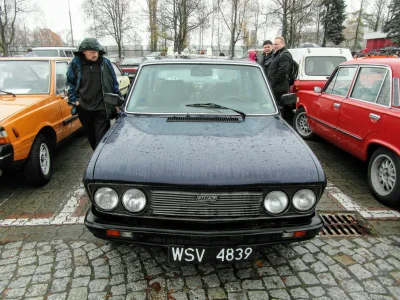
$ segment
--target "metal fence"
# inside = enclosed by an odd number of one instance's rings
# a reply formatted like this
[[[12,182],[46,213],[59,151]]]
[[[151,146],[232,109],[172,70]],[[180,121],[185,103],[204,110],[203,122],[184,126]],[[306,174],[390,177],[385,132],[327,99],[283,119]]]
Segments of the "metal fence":
[[[121,55],[124,57],[143,57],[148,55],[152,52],[148,45],[131,45],[125,46],[125,44],[122,48]],[[213,55],[217,56],[221,53],[224,53],[225,57],[230,55],[230,50],[229,46],[221,45],[220,47],[208,45],[203,45],[202,47],[198,45],[188,46],[189,51],[193,49],[198,53],[203,49],[206,53],[207,48],[211,47]],[[28,47],[17,47],[9,47],[10,56],[25,56]],[[113,57],[118,57],[118,46],[104,46],[108,56]],[[238,46],[239,47],[235,47],[235,56],[247,56],[247,48]],[[161,47],[155,51],[158,52],[164,52],[167,50]]]

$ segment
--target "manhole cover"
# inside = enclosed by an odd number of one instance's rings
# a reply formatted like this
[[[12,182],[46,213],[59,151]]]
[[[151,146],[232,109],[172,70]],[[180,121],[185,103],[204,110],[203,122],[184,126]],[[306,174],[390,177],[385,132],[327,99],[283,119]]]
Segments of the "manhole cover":
[[[335,237],[348,237],[369,235],[373,234],[369,225],[363,220],[361,216],[356,213],[321,213],[320,211],[320,215],[323,220],[324,224],[322,229],[319,234],[320,236]]]

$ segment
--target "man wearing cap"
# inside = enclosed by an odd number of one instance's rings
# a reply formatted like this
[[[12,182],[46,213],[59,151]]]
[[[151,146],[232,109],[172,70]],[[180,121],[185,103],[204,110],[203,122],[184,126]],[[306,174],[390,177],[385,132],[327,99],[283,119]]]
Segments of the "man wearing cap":
[[[74,52],[75,57],[72,60],[68,68],[67,74],[68,90],[68,103],[75,108],[93,151],[110,127],[110,119],[116,118],[118,107],[105,103],[103,97],[105,93],[109,93],[120,94],[117,78],[110,60],[104,57],[105,50],[95,38],[85,38],[79,46],[78,51]]]

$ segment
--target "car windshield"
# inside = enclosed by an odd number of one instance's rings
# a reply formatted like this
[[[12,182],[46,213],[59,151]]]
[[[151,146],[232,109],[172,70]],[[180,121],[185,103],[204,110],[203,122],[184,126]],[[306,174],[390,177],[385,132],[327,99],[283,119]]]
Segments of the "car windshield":
[[[36,94],[49,93],[50,79],[49,81],[50,65],[50,61],[28,61],[30,60],[18,61],[6,60],[4,61],[0,61],[0,90],[11,92],[15,94]]]
[[[147,65],[143,67],[139,75],[126,107],[127,112],[146,113],[181,113],[228,114],[227,110],[188,106],[188,104],[211,103],[231,108],[249,114],[271,114],[276,113],[276,108],[261,69],[257,66],[225,64],[205,64],[184,63],[180,64]]]
[[[124,59],[122,64],[124,65],[135,64],[139,64],[141,63],[143,59],[141,58],[126,58]]]
[[[333,56],[315,56],[313,57],[309,56],[311,57],[306,57],[305,62],[305,74],[309,76],[329,76],[339,64],[347,60],[346,59],[345,57]]]
[[[59,50],[52,50],[48,49],[50,50],[33,50],[33,54],[34,52],[37,56],[44,57],[57,57],[59,56],[58,51]]]

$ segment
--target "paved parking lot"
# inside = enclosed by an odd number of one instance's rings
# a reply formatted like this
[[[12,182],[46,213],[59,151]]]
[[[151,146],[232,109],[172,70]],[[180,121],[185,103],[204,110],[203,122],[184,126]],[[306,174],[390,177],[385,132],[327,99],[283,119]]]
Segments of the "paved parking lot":
[[[159,248],[145,248],[107,242],[95,239],[82,224],[89,202],[81,183],[82,174],[92,153],[85,138],[81,136],[73,139],[56,153],[53,178],[49,184],[41,188],[30,187],[20,180],[21,174],[9,173],[0,178],[0,298],[13,299],[235,299],[400,299],[400,212],[381,205],[372,196],[369,190],[366,177],[366,165],[321,139],[308,143],[320,160],[329,180],[329,186],[317,207],[322,211],[355,211],[367,221],[378,235],[372,236],[337,238],[319,237],[310,241],[287,245],[280,245],[259,249],[255,260],[247,263],[216,265],[174,265],[167,262],[166,250]]]

